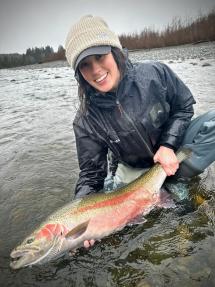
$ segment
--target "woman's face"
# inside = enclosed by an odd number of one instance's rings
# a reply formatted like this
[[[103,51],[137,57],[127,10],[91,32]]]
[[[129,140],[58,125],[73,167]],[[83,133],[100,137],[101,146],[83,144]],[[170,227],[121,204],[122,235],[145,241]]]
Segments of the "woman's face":
[[[80,72],[85,80],[93,87],[97,90],[104,93],[107,92],[112,91],[116,89],[120,80],[120,73],[117,65],[111,52],[110,54],[100,55],[95,55],[89,56],[83,59],[80,63],[78,67]]]

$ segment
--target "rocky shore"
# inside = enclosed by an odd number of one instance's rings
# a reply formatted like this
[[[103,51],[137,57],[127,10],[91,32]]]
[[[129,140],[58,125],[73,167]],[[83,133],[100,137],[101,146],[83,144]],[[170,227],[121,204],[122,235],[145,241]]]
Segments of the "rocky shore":
[[[143,50],[129,51],[129,57],[132,61],[155,60],[161,61],[166,60],[170,60],[182,62],[186,59],[198,59],[202,60],[209,59],[215,59],[215,42],[207,42],[203,43],[195,44],[190,44],[178,46],[174,46],[162,48],[149,49]],[[51,62],[39,64],[30,65],[18,67],[12,69],[39,69],[48,68],[69,67],[68,63],[65,61],[54,61],[56,62]]]
[[[204,43],[194,44],[190,44],[178,46],[173,46],[169,47],[152,49],[135,51],[134,52],[130,52],[129,55],[131,59],[131,61],[134,57],[137,61],[139,57],[142,60],[175,60],[182,61],[186,59],[215,59],[215,42],[206,42]]]

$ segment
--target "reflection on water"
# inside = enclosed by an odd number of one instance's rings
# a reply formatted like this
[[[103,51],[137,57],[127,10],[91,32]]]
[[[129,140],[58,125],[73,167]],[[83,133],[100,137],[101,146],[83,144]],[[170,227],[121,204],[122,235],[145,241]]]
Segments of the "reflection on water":
[[[189,186],[189,198],[177,204],[177,208],[170,210],[155,210],[148,215],[146,224],[129,227],[118,233],[105,238],[89,250],[81,249],[72,257],[67,256],[45,265],[14,271],[9,268],[9,252],[49,214],[72,198],[73,190],[78,174],[78,169],[74,137],[72,130],[72,122],[77,106],[77,89],[71,70],[66,67],[51,68],[8,70],[0,70],[0,118],[0,226],[1,230],[0,245],[0,286],[61,286],[122,286],[191,286],[215,286],[214,221],[215,186],[214,179],[215,166],[213,165],[198,178],[193,179]],[[168,63],[181,77],[188,85],[197,99],[196,114],[200,114],[214,107],[214,81],[215,61],[211,58],[211,66],[202,67],[200,60],[196,59],[197,65],[193,65],[188,61]]]

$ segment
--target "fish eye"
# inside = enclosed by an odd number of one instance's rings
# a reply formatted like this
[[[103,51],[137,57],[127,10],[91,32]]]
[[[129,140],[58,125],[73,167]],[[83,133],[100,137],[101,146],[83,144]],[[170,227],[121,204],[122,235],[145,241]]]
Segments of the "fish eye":
[[[34,238],[31,238],[26,241],[27,244],[31,244],[34,240]]]

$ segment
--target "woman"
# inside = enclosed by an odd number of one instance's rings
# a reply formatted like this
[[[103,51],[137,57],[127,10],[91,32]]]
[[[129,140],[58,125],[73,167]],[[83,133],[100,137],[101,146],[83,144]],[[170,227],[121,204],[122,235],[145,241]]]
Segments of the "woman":
[[[108,27],[103,19],[89,15],[80,19],[71,29],[66,40],[66,56],[69,63],[73,68],[79,85],[80,108],[74,121],[74,129],[80,169],[80,173],[75,192],[76,197],[82,197],[88,194],[98,192],[103,189],[108,167],[107,159],[108,151],[110,150],[115,162],[134,169],[141,170],[148,168],[156,161],[161,164],[168,176],[174,175],[179,166],[175,153],[182,141],[185,132],[190,123],[193,113],[193,105],[195,101],[190,91],[186,86],[173,72],[168,66],[158,62],[148,62],[140,64],[131,64],[126,57],[122,49],[119,39]],[[118,165],[115,164],[112,170],[114,174]]]

